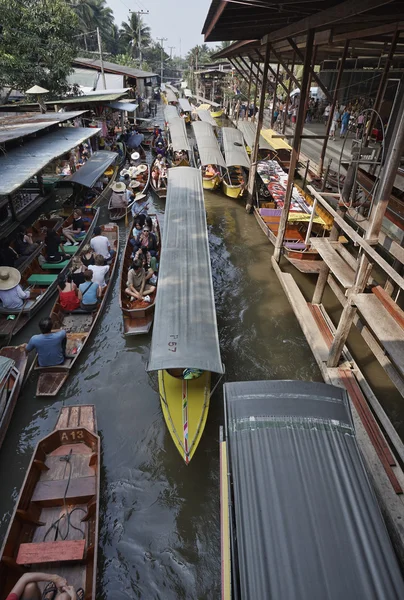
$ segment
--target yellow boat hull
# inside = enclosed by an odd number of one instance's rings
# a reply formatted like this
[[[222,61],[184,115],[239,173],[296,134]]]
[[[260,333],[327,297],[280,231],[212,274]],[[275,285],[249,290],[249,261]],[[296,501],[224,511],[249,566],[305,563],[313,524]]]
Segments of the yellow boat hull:
[[[225,195],[229,197],[234,199],[238,198],[242,196],[244,192],[244,186],[240,185],[230,185],[223,181],[222,184],[222,188]]]
[[[218,188],[220,184],[221,180],[220,176],[216,175],[217,176],[208,179],[203,177],[203,189],[208,190],[214,190]]]
[[[161,405],[166,424],[174,443],[187,465],[192,459],[203,433],[207,418],[210,400],[211,372],[204,372],[202,376],[196,379],[186,380],[171,376],[167,371],[162,370],[158,372],[159,389]]]
[[[216,111],[210,111],[211,116],[214,118],[220,118],[223,114],[223,109],[220,109]]]

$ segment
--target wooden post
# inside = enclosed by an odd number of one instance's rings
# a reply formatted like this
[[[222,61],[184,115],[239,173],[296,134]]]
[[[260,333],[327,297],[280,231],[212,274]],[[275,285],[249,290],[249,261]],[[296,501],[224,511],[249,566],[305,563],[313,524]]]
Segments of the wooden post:
[[[247,109],[245,115],[245,119],[243,120],[248,120],[248,117],[250,102],[251,84],[252,82],[253,66],[251,61],[250,66],[250,70],[248,86],[247,101],[248,104]]]
[[[377,245],[383,220],[399,165],[404,147],[404,93],[401,89],[401,96],[400,109],[390,146],[388,150],[384,166],[381,171],[381,175],[367,229],[364,239],[371,245]],[[349,297],[364,290],[372,264],[364,253],[359,262],[353,287],[348,297],[348,301],[343,310],[330,351],[327,367],[336,367],[338,363],[356,313],[356,307],[352,305]]]
[[[290,99],[290,95],[292,88],[293,81],[293,77],[291,76],[290,75],[288,90],[288,92],[286,100],[285,112],[285,116],[283,124],[283,128],[282,133],[285,134],[286,127],[286,123],[288,118],[288,114]],[[294,51],[293,55],[291,69],[291,74],[293,75],[294,68],[295,64],[296,53]]]
[[[279,75],[280,63],[278,62],[275,80],[275,84],[274,91],[272,106],[271,115],[270,126],[271,130],[273,125],[273,120],[275,108],[275,103],[277,99],[277,91],[278,81]]]
[[[246,208],[246,212],[251,212],[255,188],[255,183],[257,167],[257,163],[259,148],[259,141],[263,120],[268,73],[268,69],[270,54],[270,46],[267,42],[266,47],[264,67],[259,109],[257,127],[254,146],[251,150],[251,165],[249,173],[248,186],[248,194]]]
[[[256,74],[255,86],[255,90],[253,104],[253,113],[252,122],[255,122],[256,109],[256,105],[258,93],[259,77],[259,73],[258,68]]]
[[[323,169],[325,157],[329,136],[334,113],[337,101],[338,94],[341,84],[342,77],[346,59],[349,47],[349,40],[346,40],[338,72],[336,81],[329,115],[326,128],[326,136],[324,140],[320,156],[319,168],[318,169],[319,175],[321,178]]]
[[[306,50],[304,60],[303,76],[302,81],[301,92],[292,150],[284,205],[281,214],[277,238],[275,243],[274,258],[276,262],[280,262],[282,246],[286,229],[292,195],[294,176],[299,156],[301,140],[301,136],[305,119],[305,112],[311,61],[313,53],[314,31],[309,29],[306,40]]]

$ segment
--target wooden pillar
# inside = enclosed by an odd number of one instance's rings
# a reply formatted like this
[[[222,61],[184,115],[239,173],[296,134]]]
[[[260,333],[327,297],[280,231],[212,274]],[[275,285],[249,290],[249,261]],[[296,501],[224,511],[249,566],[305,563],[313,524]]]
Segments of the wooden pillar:
[[[292,88],[293,82],[293,78],[294,77],[290,76],[288,90],[287,98],[286,99],[285,112],[285,116],[283,124],[283,128],[282,133],[285,134],[287,118],[288,118],[288,113],[290,101],[290,95]],[[295,63],[296,54],[294,51],[293,55],[291,69],[291,74],[293,74]]]
[[[268,70],[270,54],[270,45],[267,41],[266,48],[264,66],[263,76],[257,125],[257,129],[255,139],[254,146],[251,150],[251,163],[247,188],[248,190],[248,194],[246,208],[246,212],[251,212],[255,188],[255,183],[257,167],[257,163],[259,148],[259,141],[263,120],[268,74]]]
[[[369,224],[364,238],[369,244],[377,245],[383,220],[404,148],[404,94],[402,89],[401,94],[400,111],[394,128],[394,132],[381,173],[373,207],[369,220]],[[356,313],[356,309],[351,300],[353,294],[362,292],[366,284],[372,265],[364,253],[359,262],[353,287],[348,295],[348,300],[343,310],[330,351],[327,366],[332,368],[337,366]]]
[[[245,115],[245,119],[243,120],[248,120],[248,116],[250,103],[251,85],[252,81],[253,70],[253,66],[251,62],[250,65],[250,69],[248,86],[247,101],[248,104],[247,109]]]
[[[342,77],[346,59],[349,47],[349,40],[346,40],[338,72],[333,95],[333,99],[331,105],[329,117],[327,123],[325,137],[322,148],[320,156],[319,168],[318,170],[321,178],[324,165],[325,156],[330,132],[331,126],[336,105],[337,101],[338,94],[341,84]]]
[[[259,77],[259,70],[257,69],[256,75],[255,86],[255,90],[253,102],[253,110],[254,110],[252,118],[252,122],[255,122],[256,109],[256,105],[258,93]]]
[[[277,68],[275,79],[274,95],[273,98],[271,114],[270,127],[272,129],[274,113],[275,109],[275,103],[277,99],[277,90],[279,74],[280,64],[278,61]]]
[[[305,119],[305,111],[308,88],[310,69],[313,53],[314,31],[309,29],[306,40],[306,50],[304,60],[303,74],[300,99],[295,130],[292,149],[285,200],[280,219],[278,233],[275,245],[274,255],[274,259],[279,263],[281,256],[281,251],[287,224],[292,194],[295,170],[297,165],[300,150],[301,136]]]
[[[8,200],[13,220],[16,221],[18,220],[14,205],[13,204],[12,197],[11,193],[8,197]]]

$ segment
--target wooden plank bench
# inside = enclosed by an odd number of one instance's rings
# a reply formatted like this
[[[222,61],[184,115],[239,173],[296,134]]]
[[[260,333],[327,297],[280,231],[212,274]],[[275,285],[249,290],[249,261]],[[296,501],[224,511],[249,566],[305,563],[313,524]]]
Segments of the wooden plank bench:
[[[326,238],[310,238],[310,243],[313,248],[316,249],[337,280],[340,282],[343,287],[348,288],[353,286],[355,278],[355,272],[352,268],[342,257],[333,246],[333,242],[331,242]]]
[[[48,286],[49,286],[56,281],[58,276],[55,274],[37,274],[35,273],[30,276],[27,281],[29,285]]]
[[[49,506],[62,505],[64,501],[64,495],[66,491],[67,479],[55,480],[39,481],[32,497],[32,501],[37,503],[42,506]],[[95,476],[71,478],[66,495],[66,501],[73,503],[86,503],[96,494],[96,480]]]
[[[82,561],[84,558],[86,541],[84,540],[71,540],[34,543],[24,543],[20,544],[16,562],[18,565],[46,563],[72,561]]]

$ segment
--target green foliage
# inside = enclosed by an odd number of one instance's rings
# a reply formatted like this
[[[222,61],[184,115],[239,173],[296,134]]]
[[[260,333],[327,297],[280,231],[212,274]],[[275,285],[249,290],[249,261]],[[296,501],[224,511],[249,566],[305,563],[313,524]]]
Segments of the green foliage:
[[[97,43],[96,28],[98,27],[102,37],[105,50],[110,51],[115,48],[114,42],[120,37],[116,34],[118,30],[114,22],[113,10],[107,6],[106,0],[66,0],[67,3],[75,13],[77,17],[78,30],[85,34],[78,38],[78,44],[80,48],[90,51],[94,51],[98,48]]]
[[[72,71],[71,63],[76,54],[75,40],[74,36],[77,32],[77,21],[74,13],[64,0],[22,0],[0,0],[1,19],[3,28],[0,37],[0,87],[9,87],[17,90],[24,91],[36,84],[48,89],[52,94],[58,94],[67,90],[66,76]]]
[[[139,56],[139,38],[143,54],[145,48],[149,46],[151,42],[151,32],[150,27],[145,24],[141,16],[134,12],[132,12],[127,22],[123,22],[119,33],[120,35],[120,41],[121,49],[124,49],[125,54],[130,54],[132,57]]]

